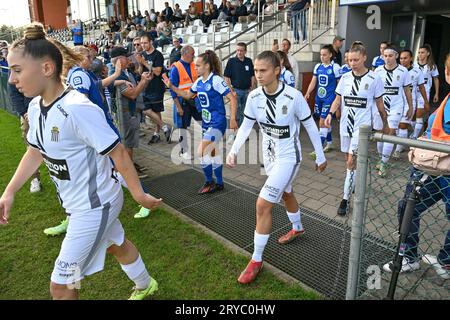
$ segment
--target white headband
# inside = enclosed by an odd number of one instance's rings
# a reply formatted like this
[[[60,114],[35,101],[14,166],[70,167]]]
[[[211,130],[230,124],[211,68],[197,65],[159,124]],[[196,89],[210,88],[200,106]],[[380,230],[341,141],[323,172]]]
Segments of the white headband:
[[[382,52],[389,52],[387,53],[391,52],[395,54],[399,54],[396,50],[392,48],[387,48],[389,49],[386,49]]]

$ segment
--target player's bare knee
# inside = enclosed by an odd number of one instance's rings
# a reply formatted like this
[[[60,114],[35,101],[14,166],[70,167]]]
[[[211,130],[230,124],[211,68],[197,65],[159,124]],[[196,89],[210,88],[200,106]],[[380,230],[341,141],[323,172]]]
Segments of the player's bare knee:
[[[399,128],[400,129],[408,129],[408,124],[404,123],[400,123]]]
[[[260,198],[258,198],[256,205],[257,216],[258,215],[262,215],[266,214],[266,213],[270,208],[270,203],[267,202],[267,201]]]

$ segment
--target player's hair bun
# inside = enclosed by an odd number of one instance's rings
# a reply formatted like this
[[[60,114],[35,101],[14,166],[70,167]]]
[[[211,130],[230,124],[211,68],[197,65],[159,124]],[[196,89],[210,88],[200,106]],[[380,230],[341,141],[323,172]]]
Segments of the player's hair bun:
[[[26,29],[24,33],[24,38],[28,40],[34,40],[45,39],[46,37],[46,33],[45,33],[43,25],[39,23],[34,23],[26,27]]]

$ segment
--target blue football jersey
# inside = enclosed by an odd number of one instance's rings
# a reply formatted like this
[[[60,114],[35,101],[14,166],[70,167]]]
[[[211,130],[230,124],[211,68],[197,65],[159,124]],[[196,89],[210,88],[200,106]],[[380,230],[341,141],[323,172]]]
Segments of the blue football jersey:
[[[203,127],[213,127],[218,128],[226,125],[226,112],[223,97],[230,93],[230,90],[223,78],[210,72],[210,74],[205,82],[202,77],[199,77],[190,89],[191,92],[196,93],[200,104],[202,119],[202,123]]]
[[[93,103],[100,107],[104,112],[107,121],[111,128],[119,135],[119,131],[114,124],[112,116],[109,110],[108,104],[106,100],[102,95],[100,91],[98,82],[101,81],[96,78],[96,76],[87,71],[83,70],[81,67],[75,66],[69,70],[67,77],[67,83],[75,89],[81,93],[86,94],[89,100]]]
[[[342,66],[340,70],[341,75],[342,75],[348,72],[352,71],[352,69],[346,64]]]
[[[328,65],[325,65],[322,63],[317,64],[314,69],[313,75],[317,77],[317,84],[318,84],[316,97],[320,99],[327,99],[335,95],[336,85],[337,87],[337,82],[341,76],[340,67],[337,63],[332,62]]]
[[[374,57],[372,64],[372,67],[376,68],[380,66],[382,66],[386,63],[385,62],[381,55],[380,56]]]
[[[280,75],[279,80],[292,87],[295,88],[295,78],[293,74],[288,70],[284,67],[282,68]]]

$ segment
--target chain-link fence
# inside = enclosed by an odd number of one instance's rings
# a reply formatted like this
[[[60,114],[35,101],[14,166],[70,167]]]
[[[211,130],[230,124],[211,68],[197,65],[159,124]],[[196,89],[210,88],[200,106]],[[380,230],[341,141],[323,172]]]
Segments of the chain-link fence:
[[[435,143],[406,139],[380,134],[372,134],[368,128],[361,128],[357,159],[356,188],[353,212],[347,288],[347,299],[381,299],[393,294],[393,279],[396,275],[394,263],[398,248],[400,249],[397,261],[403,261],[402,265],[398,264],[399,270],[394,299],[450,299],[450,270],[446,270],[442,265],[450,262],[450,176],[425,176],[423,172],[414,169],[407,159],[407,152],[402,153],[399,159],[390,158],[385,177],[380,176],[379,162],[380,158],[377,151],[377,143],[395,143],[407,146],[416,146],[424,149],[450,153],[450,145],[439,145]],[[405,223],[409,230],[405,239],[399,241],[401,221],[407,220],[405,207],[408,197],[411,198],[413,189],[418,191],[412,202],[413,215],[411,223]],[[371,136],[373,141],[368,143]]]

